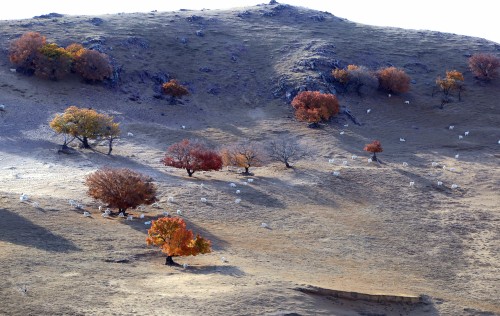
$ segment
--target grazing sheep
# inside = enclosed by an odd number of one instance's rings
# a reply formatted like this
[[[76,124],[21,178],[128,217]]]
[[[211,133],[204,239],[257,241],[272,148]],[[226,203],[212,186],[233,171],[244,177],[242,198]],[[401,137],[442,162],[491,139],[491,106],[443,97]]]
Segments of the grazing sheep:
[[[207,199],[206,198],[202,198],[200,199],[202,203],[207,203]],[[239,190],[238,189],[238,191],[239,191]]]
[[[178,215],[182,215],[182,211],[181,210],[177,210],[176,212]]]
[[[186,129],[186,126],[184,125],[181,126],[182,129]]]
[[[402,166],[403,164],[403,167],[407,167],[408,165],[408,163],[407,162],[403,162]]]
[[[145,214],[141,213],[139,216],[140,219],[143,219],[145,216]]]
[[[456,154],[455,157],[455,159],[458,159],[459,158],[459,154]]]
[[[151,225],[151,221],[146,221],[145,223],[144,221],[144,225]]]
[[[498,140],[498,144],[500,144],[500,140]]]
[[[100,211],[102,211],[102,206],[99,206],[98,209]]]
[[[155,208],[161,208],[160,204],[158,202],[154,202],[151,206]]]
[[[335,159],[331,158],[333,159],[329,159],[328,162],[331,164],[335,162]]]
[[[358,157],[356,155],[352,155],[351,158],[353,160],[354,160]]]
[[[410,184],[410,186],[414,186],[415,182],[413,181],[411,181]]]
[[[438,165],[438,163],[437,162],[433,162],[431,163],[432,167],[437,167]]]
[[[465,131],[464,134],[464,136],[468,136],[470,132],[469,131]]]
[[[371,111],[371,109],[367,109],[366,112],[368,115]]]
[[[189,264],[185,263],[183,265],[184,270],[185,268],[186,270],[189,266]]]
[[[346,127],[350,126],[347,124],[342,125],[345,127]]]
[[[456,184],[452,184],[451,188],[454,189],[458,188],[458,185]]]
[[[226,258],[225,257],[221,257],[222,264],[223,263],[224,263],[228,262]]]
[[[444,170],[446,170],[446,166],[444,164],[442,168]]]
[[[442,186],[443,182],[439,181],[437,183],[438,186]]]
[[[253,179],[248,179],[247,181],[250,183],[251,183],[255,180]]]
[[[170,196],[169,198],[168,196],[167,202],[174,202],[174,197]]]
[[[371,163],[373,161],[372,158],[368,158],[367,161],[369,163]]]
[[[236,194],[240,194],[242,192],[240,190],[236,190]]]
[[[388,97],[391,98],[393,96],[390,94],[388,94]]]
[[[403,102],[406,104],[410,104],[410,101],[407,100]]]
[[[90,217],[91,215],[88,211],[84,211],[83,214],[85,217]]]
[[[118,217],[123,218],[125,217],[124,213],[122,212],[121,211],[118,215]]]
[[[450,125],[448,128],[449,130],[453,130],[455,126],[454,125]]]
[[[68,203],[69,201],[70,206],[75,207],[77,204],[77,202],[73,200],[69,200]]]
[[[339,177],[340,176],[340,172],[336,171],[334,171],[333,174],[335,177]]]
[[[39,208],[40,206],[38,202],[33,202],[32,205],[34,208]]]
[[[269,226],[269,225],[265,223],[261,223],[261,227],[264,228],[268,228]]]
[[[400,136],[399,141],[401,142],[405,142],[406,141],[405,138],[401,138]]]
[[[455,171],[455,168],[453,167],[448,169],[451,171]]]
[[[229,186],[232,187],[236,187],[236,184],[234,183],[230,183]]]
[[[100,215],[104,218],[108,218],[109,216],[109,214],[107,213],[103,213]]]
[[[462,137],[464,136],[460,135],[458,136],[460,140],[464,138]]]
[[[236,199],[235,202],[237,204],[239,204],[241,201],[241,199]]]
[[[0,111],[5,111],[5,105],[4,104],[0,104]]]
[[[340,135],[344,135],[344,133],[346,132],[342,131],[341,130]]]
[[[108,208],[107,208],[104,213],[105,214],[110,215],[111,214],[111,210]]]
[[[20,197],[20,201],[23,202],[28,201],[29,199],[28,195],[27,195],[23,193],[22,193]]]
[[[130,132],[129,133],[128,131],[127,136],[132,137],[134,136],[134,134]]]
[[[133,220],[133,216],[132,215],[128,215],[127,218],[128,221],[132,221]]]

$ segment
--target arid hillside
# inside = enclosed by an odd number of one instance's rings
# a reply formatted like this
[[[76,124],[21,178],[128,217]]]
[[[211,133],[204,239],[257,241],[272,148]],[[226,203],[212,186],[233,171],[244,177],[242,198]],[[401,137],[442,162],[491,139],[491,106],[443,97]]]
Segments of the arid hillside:
[[[500,78],[489,82],[476,80],[468,67],[468,58],[477,52],[500,56],[500,45],[483,39],[436,32],[375,27],[354,23],[331,14],[280,4],[265,5],[222,11],[186,11],[87,16],[63,16],[56,14],[16,21],[0,21],[0,132],[0,307],[0,315],[286,315],[500,315],[500,106]],[[249,169],[253,175],[244,175],[236,168],[213,172],[198,172],[188,178],[186,171],[167,167],[160,162],[168,146],[185,138],[198,138],[217,148],[245,139],[265,145],[279,135],[295,136],[310,153],[289,169],[276,162]],[[75,42],[110,55],[114,69],[112,78],[101,83],[88,84],[73,74],[57,82],[19,74],[9,60],[10,44],[27,31],[39,32],[62,47]],[[103,218],[98,208],[102,204],[86,195],[85,176],[104,166],[129,168],[153,177],[158,187],[159,206],[132,210],[132,222],[119,217]],[[75,141],[73,154],[57,154],[63,139],[48,126],[53,117],[71,105],[90,108],[113,116],[123,130],[110,156],[104,143],[91,149],[79,149]],[[187,268],[164,266],[165,256],[157,249],[146,246],[147,222],[179,209],[189,228],[212,240],[213,253],[174,259]],[[342,91],[330,71],[351,64],[362,65],[373,71],[390,65],[403,69],[412,79],[408,93],[390,95],[378,89],[363,89],[360,94]],[[316,129],[296,120],[290,102],[302,90],[336,93],[342,112]],[[465,88],[459,101],[456,95],[441,109],[441,93],[433,93],[436,79],[450,69],[463,72]],[[191,92],[176,103],[161,93],[161,84],[175,78]],[[385,150],[377,155],[383,163],[368,162],[369,154],[362,148],[377,138]],[[330,290],[380,295],[369,299],[337,298]],[[404,303],[386,298],[391,295],[405,297],[419,302]],[[67,201],[82,203],[83,209],[75,209]],[[22,193],[29,197],[27,201],[19,201]],[[356,117],[357,125],[345,111]]]

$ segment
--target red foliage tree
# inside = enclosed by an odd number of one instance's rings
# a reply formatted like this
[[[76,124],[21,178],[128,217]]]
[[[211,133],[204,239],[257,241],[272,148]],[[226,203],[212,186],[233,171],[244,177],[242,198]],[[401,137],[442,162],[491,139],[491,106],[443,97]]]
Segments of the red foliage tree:
[[[133,208],[143,204],[150,205],[156,201],[156,187],[152,182],[151,178],[128,169],[122,169],[102,168],[85,177],[85,183],[88,187],[88,195],[105,203],[111,208],[116,208],[125,215],[128,208]]]
[[[395,67],[388,67],[379,70],[376,74],[379,82],[379,88],[383,89],[395,94],[400,93],[404,93],[410,90],[410,77],[402,70]]]
[[[222,167],[222,157],[215,151],[208,149],[204,143],[194,140],[189,140],[185,139],[180,142],[174,144],[168,147],[166,155],[161,162],[168,166],[185,169],[190,177],[197,171],[205,171],[220,170]]]
[[[18,39],[11,44],[9,57],[11,62],[17,67],[18,71],[31,74],[35,71],[35,61],[39,53],[39,49],[46,44],[46,38],[37,32],[27,32]]]
[[[187,229],[184,220],[180,218],[173,218],[165,217],[151,222],[151,227],[148,231],[148,236],[146,240],[147,244],[157,246],[167,255],[165,265],[176,265],[172,258],[178,256],[185,256],[209,253],[211,252],[211,248],[210,241],[205,239],[199,235],[193,238],[193,232]]]
[[[379,161],[377,157],[376,158],[376,153],[381,152],[383,152],[383,149],[380,142],[381,141],[375,140],[371,143],[365,145],[364,150],[373,154],[371,158],[373,162],[374,161]]]
[[[184,96],[189,94],[189,91],[176,80],[172,79],[168,82],[167,82],[162,85],[162,89],[163,93],[171,96],[176,98]]]
[[[469,66],[474,75],[479,79],[489,81],[497,77],[498,77],[498,69],[500,66],[500,59],[494,55],[478,53],[473,55],[469,58]]]
[[[298,120],[316,124],[321,121],[327,121],[334,115],[338,114],[339,110],[339,103],[335,95],[331,94],[324,94],[317,91],[303,91],[294,98],[291,103],[295,110],[295,115]]]
[[[76,72],[82,76],[85,80],[90,81],[101,81],[111,76],[113,72],[113,68],[107,55],[99,52],[95,50],[90,50],[86,49],[82,50],[76,50],[78,47],[72,47],[77,51],[74,52],[75,60],[74,67]]]

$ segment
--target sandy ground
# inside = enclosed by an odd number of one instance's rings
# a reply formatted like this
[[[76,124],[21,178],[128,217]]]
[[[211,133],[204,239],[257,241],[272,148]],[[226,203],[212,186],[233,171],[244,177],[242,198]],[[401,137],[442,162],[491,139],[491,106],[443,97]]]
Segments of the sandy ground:
[[[411,94],[389,98],[381,92],[369,97],[340,96],[341,103],[348,104],[365,125],[357,126],[342,116],[314,131],[290,118],[290,109],[283,102],[243,89],[244,95],[195,93],[183,104],[173,106],[146,96],[139,102],[130,101],[125,93],[95,85],[87,85],[73,78],[60,82],[49,82],[11,72],[5,57],[0,71],[1,101],[7,109],[0,113],[0,264],[0,315],[292,315],[500,315],[500,176],[498,82],[483,86],[471,83],[464,101],[439,111],[425,87],[422,73]],[[276,163],[252,170],[253,176],[243,176],[235,170],[196,174],[189,179],[184,171],[164,167],[159,161],[168,145],[183,138],[200,138],[218,146],[243,138],[262,141],[281,133],[295,134],[314,155],[296,163],[292,171]],[[84,176],[102,166],[126,167],[152,176],[159,188],[160,208],[147,207],[130,212],[136,217],[133,221],[101,218],[97,202],[85,195]],[[51,117],[71,104],[92,107],[115,116],[121,123],[123,135],[130,131],[134,136],[124,136],[116,142],[112,157],[105,155],[106,148],[98,145],[95,150],[77,150],[75,155],[57,154],[57,146],[63,140],[47,127]],[[180,209],[190,228],[209,238],[214,245],[212,254],[175,259],[189,268],[167,267],[159,250],[145,246],[147,227],[143,222]],[[306,285],[376,294],[427,295],[429,303],[415,305],[354,301],[307,294],[295,289]],[[385,149],[379,156],[384,164],[369,163],[362,147],[376,137]],[[78,200],[93,216],[86,218],[67,201]],[[139,83],[123,83],[130,91],[144,89]],[[108,17],[127,24],[128,15]],[[29,195],[29,202],[18,201],[21,193]],[[221,71],[219,82],[232,79]],[[276,68],[283,67],[285,58],[276,62]],[[2,32],[3,48],[9,46]],[[459,140],[466,130],[471,134]],[[136,218],[142,211],[146,219]],[[200,203],[203,196],[209,203]]]

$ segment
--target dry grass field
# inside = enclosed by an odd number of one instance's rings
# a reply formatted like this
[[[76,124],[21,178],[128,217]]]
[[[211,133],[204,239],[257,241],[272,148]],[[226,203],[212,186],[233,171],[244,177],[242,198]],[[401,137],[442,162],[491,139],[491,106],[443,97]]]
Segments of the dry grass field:
[[[98,17],[69,16],[0,22],[0,103],[6,106],[0,117],[0,315],[500,315],[500,106],[500,79],[487,84],[476,81],[467,67],[467,56],[479,52],[500,54],[500,45],[482,39],[435,32],[375,27],[357,24],[326,13],[282,5],[265,5],[224,11],[186,11],[107,15]],[[165,167],[159,162],[169,145],[185,138],[199,138],[219,147],[244,138],[264,143],[281,134],[295,135],[313,154],[295,163],[293,170],[276,163],[252,169],[253,176],[244,176],[236,170],[196,173],[189,179],[185,171]],[[112,57],[121,77],[117,85],[87,84],[72,76],[60,81],[49,81],[16,73],[8,60],[9,44],[26,31],[38,31],[63,47],[75,41],[102,50]],[[363,123],[360,127],[343,114],[315,130],[295,120],[286,96],[288,91],[295,91],[302,85],[327,91],[334,86],[328,78],[334,65],[359,64],[374,69],[390,65],[403,68],[413,79],[409,93],[389,97],[381,91],[339,94],[339,101]],[[120,218],[102,219],[97,202],[86,195],[84,176],[103,166],[130,168],[153,177],[159,189],[160,208],[145,207],[146,219],[125,220]],[[89,107],[114,116],[123,131],[110,157],[103,145],[91,150],[77,149],[72,156],[56,153],[63,138],[52,131],[47,122],[70,105]],[[175,259],[189,268],[167,267],[159,250],[145,246],[148,226],[143,222],[180,209],[189,227],[212,241],[212,254]],[[425,303],[413,304],[351,300],[305,293],[297,289],[308,286],[373,294],[425,296]],[[440,97],[431,95],[436,77],[453,68],[464,73],[466,90],[462,98],[439,109]],[[161,81],[166,78],[176,78],[190,89],[191,94],[174,106],[158,94]],[[377,138],[385,149],[378,155],[384,164],[368,163],[364,145]],[[79,201],[92,216],[87,218],[67,203],[71,199]],[[29,202],[19,202],[21,193],[29,195]]]

